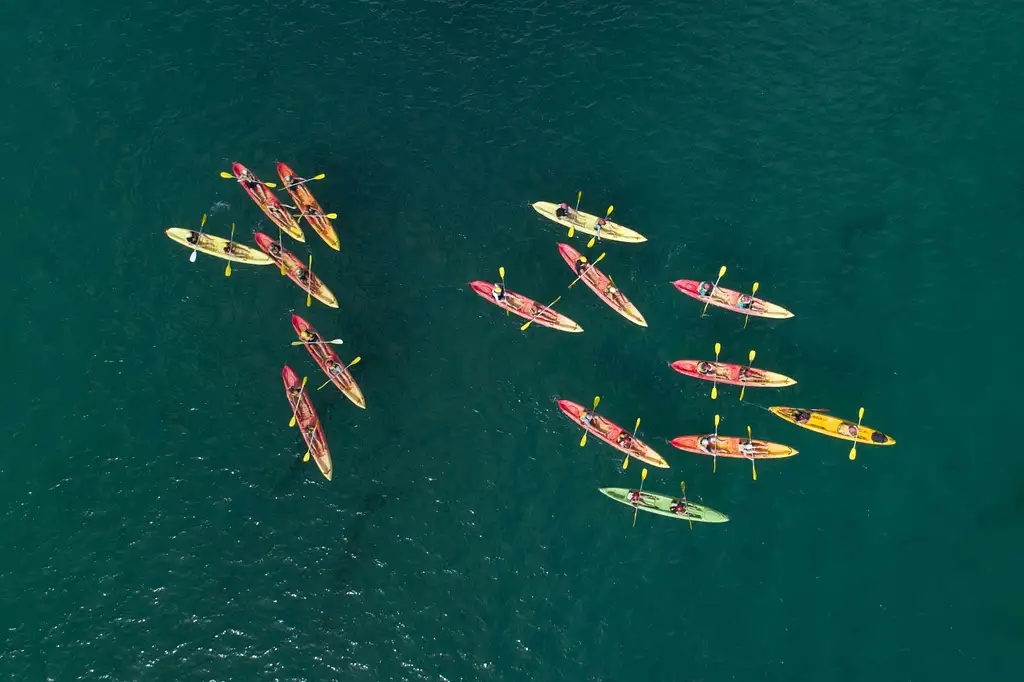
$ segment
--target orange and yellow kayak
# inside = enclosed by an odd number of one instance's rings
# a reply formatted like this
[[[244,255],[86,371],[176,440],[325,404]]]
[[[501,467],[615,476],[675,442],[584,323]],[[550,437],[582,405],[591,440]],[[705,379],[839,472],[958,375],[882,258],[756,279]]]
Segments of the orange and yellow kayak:
[[[895,444],[895,439],[881,432],[863,425],[858,426],[856,420],[846,420],[827,414],[823,411],[779,406],[773,406],[768,408],[773,414],[791,423],[814,432],[831,437],[870,445],[889,446]]]
[[[633,436],[630,432],[607,420],[581,405],[565,399],[557,401],[559,407],[570,419],[596,437],[620,451],[645,463],[660,468],[669,468],[667,461],[651,448]],[[590,420],[589,429],[587,424],[584,420],[584,415],[589,415]]]
[[[772,387],[777,388],[789,386],[796,384],[796,380],[784,375],[771,371],[740,365],[708,361],[692,360],[687,359],[673,362],[670,366],[677,372],[689,376],[719,383],[751,387]]]
[[[713,286],[713,282],[701,282],[694,280],[680,279],[672,283],[679,291],[700,301],[714,306],[750,316],[777,319],[790,318],[794,316],[790,311],[769,301],[736,291],[718,286]],[[714,292],[714,296],[702,295],[698,292],[703,283],[705,290]]]
[[[331,221],[326,215],[308,187],[307,179],[297,176],[291,168],[282,162],[277,162],[277,171],[284,187],[288,192],[298,209],[315,232],[334,250],[340,250],[340,243]]]
[[[252,199],[279,228],[297,241],[304,242],[304,236],[298,224],[290,213],[282,206],[280,202],[270,189],[256,177],[254,173],[238,162],[233,162],[232,167],[232,172],[238,182]]]
[[[610,307],[629,321],[642,327],[647,327],[648,325],[644,317],[614,284],[611,279],[605,275],[590,263],[583,269],[581,279],[596,295]],[[576,264],[581,254],[568,244],[559,244],[558,248],[563,258],[572,270],[576,272]]]
[[[291,320],[295,331],[313,358],[331,381],[348,399],[358,407],[365,409],[366,405],[363,393],[353,378],[348,368],[343,364],[331,345],[323,342],[323,338],[307,321],[294,313]],[[311,334],[313,338],[306,338]]]
[[[307,265],[283,247],[281,243],[260,232],[256,232],[254,236],[258,245],[279,267],[283,266],[288,277],[304,291],[308,292],[312,297],[333,308],[338,308],[338,301],[334,295],[315,274],[308,270]],[[305,276],[306,281],[302,281]]]
[[[329,450],[320,421],[310,399],[299,378],[293,370],[286,365],[282,371],[282,375],[288,400],[300,431],[312,457],[327,480],[331,480],[333,469],[332,462]]]
[[[756,439],[750,440],[744,438],[716,435],[712,433],[704,435],[682,436],[673,439],[669,442],[676,448],[692,453],[712,456],[751,459],[770,459],[790,457],[798,453],[796,449],[785,445]]]

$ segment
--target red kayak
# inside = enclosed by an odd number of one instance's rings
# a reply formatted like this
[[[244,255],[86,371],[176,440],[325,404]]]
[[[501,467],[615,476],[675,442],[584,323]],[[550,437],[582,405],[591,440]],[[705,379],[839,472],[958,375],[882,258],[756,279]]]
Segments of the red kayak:
[[[276,225],[284,232],[298,241],[304,242],[304,236],[294,217],[282,206],[280,202],[267,186],[263,183],[248,169],[235,161],[232,165],[232,172],[241,186],[270,219]]]
[[[632,432],[627,431],[589,410],[580,404],[567,400],[557,400],[558,404],[563,413],[580,426],[586,429],[588,425],[582,420],[585,414],[592,415],[589,429],[589,433],[620,451],[645,463],[660,468],[669,468],[668,463],[656,452],[637,438],[632,437]],[[625,441],[627,447],[620,446],[619,439],[622,434],[629,439]]]
[[[330,454],[320,421],[307,393],[303,387],[300,379],[290,367],[284,366],[282,373],[286,394],[293,413],[296,417],[297,424],[311,455],[327,480],[331,480],[333,469]]]
[[[305,178],[298,177],[291,168],[282,162],[278,162],[277,171],[284,187],[288,192],[297,207],[310,225],[325,242],[334,250],[340,250],[340,243],[332,224],[309,189]]]
[[[364,397],[359,387],[353,378],[348,368],[343,364],[331,345],[323,342],[323,337],[306,321],[298,315],[293,314],[292,319],[293,328],[305,346],[316,362],[336,387],[352,402],[359,407],[365,409],[366,405]],[[332,372],[332,368],[339,368],[340,372],[336,369]]]
[[[529,298],[506,289],[504,301],[498,302],[491,293],[495,285],[484,281],[474,281],[469,284],[477,294],[499,307],[504,308],[523,318],[533,320],[536,324],[567,332],[582,332],[583,328],[569,318],[556,312],[550,308],[545,311],[545,306]]]
[[[768,441],[718,435],[712,434],[696,436],[681,436],[673,439],[669,442],[676,448],[697,454],[723,457],[749,459],[753,458],[762,459],[784,458],[797,454],[797,450],[788,446]]]
[[[308,272],[307,264],[301,261],[284,247],[281,243],[260,232],[255,232],[254,237],[260,248],[272,258],[279,267],[283,266],[288,277],[304,291],[308,291],[313,297],[332,308],[338,308],[338,301],[334,295],[313,272]],[[308,279],[303,281],[304,276]]]
[[[741,386],[762,387],[783,387],[795,384],[795,380],[787,376],[773,372],[747,366],[716,362],[695,360],[678,360],[669,365],[676,371],[685,375],[714,382]]]
[[[603,301],[610,307],[629,321],[643,327],[648,326],[644,317],[618,289],[609,278],[592,265],[587,265],[583,271],[582,281]],[[568,244],[559,244],[558,248],[563,258],[572,270],[576,273],[576,264],[581,254]]]
[[[718,307],[749,316],[777,319],[790,318],[794,316],[789,310],[768,301],[736,291],[718,286],[714,286],[713,282],[701,282],[693,280],[680,279],[672,283],[679,291],[700,301]],[[701,295],[699,291],[702,283],[707,291],[713,291],[714,295],[710,298],[706,295]]]

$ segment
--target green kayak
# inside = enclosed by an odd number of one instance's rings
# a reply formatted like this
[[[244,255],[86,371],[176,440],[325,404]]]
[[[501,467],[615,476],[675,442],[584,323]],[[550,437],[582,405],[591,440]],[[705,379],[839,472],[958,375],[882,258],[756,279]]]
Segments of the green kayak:
[[[639,504],[628,501],[629,494],[638,491],[622,488],[599,488],[600,492],[614,500],[625,505],[652,513],[670,517],[700,522],[715,523],[723,523],[729,520],[727,516],[717,511],[699,504],[645,491],[641,493]],[[685,507],[677,512],[669,511],[676,502],[685,502]]]

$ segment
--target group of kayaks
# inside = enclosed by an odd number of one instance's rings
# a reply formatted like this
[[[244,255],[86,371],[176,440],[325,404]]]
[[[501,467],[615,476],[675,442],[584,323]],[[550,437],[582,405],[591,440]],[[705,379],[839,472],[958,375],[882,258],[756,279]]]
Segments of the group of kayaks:
[[[668,461],[636,436],[640,423],[639,417],[632,433],[595,412],[601,398],[595,397],[592,409],[570,400],[556,400],[560,410],[585,431],[579,445],[583,446],[591,434],[626,455],[622,469],[628,468],[630,457],[655,468],[669,468]],[[796,380],[783,374],[751,366],[757,354],[751,349],[747,365],[719,362],[721,345],[716,343],[714,360],[682,359],[669,364],[678,373],[712,383],[711,398],[716,400],[719,384],[741,386],[740,401],[746,388],[782,388],[796,384]],[[749,425],[746,438],[718,434],[720,416],[715,414],[715,429],[712,433],[680,436],[667,441],[679,450],[712,457],[716,470],[718,457],[750,460],[755,481],[757,460],[788,458],[798,453],[795,447],[752,438]],[[716,281],[683,279],[671,282],[678,291],[704,304],[703,318],[710,305],[744,315],[744,328],[751,317],[786,319],[795,316],[788,309],[756,296],[759,286],[756,281],[748,294],[718,286],[727,269],[722,265]],[[776,406],[764,408],[786,421],[819,434],[855,442],[849,456],[855,458],[857,444],[887,446],[896,443],[892,437],[862,425],[863,407],[856,421],[831,416],[827,410]],[[528,321],[520,327],[525,331],[532,323],[562,331],[578,333],[584,330],[578,323],[553,309],[561,296],[547,305],[505,288],[505,271],[500,267],[500,282],[471,281],[470,288],[484,299]],[[646,237],[636,231],[608,220],[614,208],[610,206],[604,218],[579,210],[579,195],[575,209],[566,203],[536,202],[532,207],[541,215],[567,229],[570,239],[577,232],[592,236],[586,247],[591,248],[599,240],[633,243],[646,242]],[[728,521],[727,515],[687,500],[683,483],[681,496],[661,495],[642,490],[648,469],[643,468],[639,489],[603,488],[599,491],[611,499],[634,508],[634,524],[637,510],[693,521],[717,523]],[[569,244],[559,243],[558,252],[576,276],[569,288],[581,280],[607,305],[624,318],[643,328],[648,322],[609,277],[595,267],[607,254],[602,253],[592,262]]]
[[[199,252],[228,261],[224,276],[231,276],[231,263],[255,265],[275,265],[306,293],[306,305],[310,307],[313,297],[331,308],[338,308],[337,298],[312,271],[312,257],[305,263],[284,247],[282,234],[286,234],[296,241],[305,242],[305,236],[297,220],[302,218],[331,249],[340,250],[340,243],[332,222],[336,215],[324,212],[308,187],[308,182],[324,179],[323,173],[308,179],[300,177],[286,164],[279,162],[276,167],[283,186],[293,203],[286,206],[271,191],[277,184],[263,182],[245,166],[235,162],[230,173],[222,172],[220,176],[235,180],[278,228],[277,240],[258,230],[253,233],[259,250],[235,241],[235,224],[228,239],[205,233],[206,215],[203,214],[199,231],[174,227],[165,230],[168,237],[192,250],[190,260],[194,263]],[[301,377],[286,364],[281,373],[291,411],[290,426],[297,426],[307,448],[303,461],[312,458],[325,478],[332,480],[333,466],[323,427],[306,386],[308,377]],[[290,345],[305,347],[327,379],[317,390],[332,384],[357,407],[366,409],[365,397],[349,370],[362,359],[358,357],[345,365],[332,346],[343,343],[341,339],[325,339],[303,317],[292,314],[291,322],[298,339]]]

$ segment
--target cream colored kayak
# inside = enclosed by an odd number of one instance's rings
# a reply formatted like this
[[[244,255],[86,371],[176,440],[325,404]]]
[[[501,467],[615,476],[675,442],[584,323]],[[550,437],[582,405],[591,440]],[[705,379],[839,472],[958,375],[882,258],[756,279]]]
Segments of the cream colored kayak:
[[[226,260],[255,265],[270,265],[273,261],[270,257],[260,251],[239,243],[206,233],[176,227],[172,227],[165,230],[166,235],[174,241],[182,245],[205,254]]]
[[[561,218],[555,215],[558,204],[540,201],[531,205],[539,214],[565,227],[567,231],[571,225],[576,231],[590,235],[598,234],[595,227],[599,217],[580,211],[576,212],[576,221],[569,217]],[[638,243],[647,241],[646,237],[631,229],[608,220],[600,232],[600,237],[605,240],[629,243]],[[569,205],[570,212],[573,206]]]

